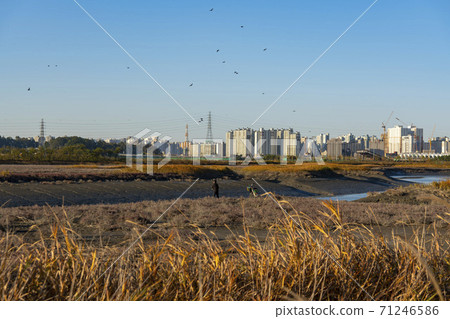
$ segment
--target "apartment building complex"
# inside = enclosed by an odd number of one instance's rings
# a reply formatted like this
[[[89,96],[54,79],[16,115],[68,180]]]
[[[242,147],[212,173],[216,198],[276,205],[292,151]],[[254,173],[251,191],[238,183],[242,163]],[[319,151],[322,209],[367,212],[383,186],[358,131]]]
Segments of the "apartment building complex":
[[[296,156],[299,152],[301,148],[301,136],[299,132],[294,132],[293,129],[268,129],[260,128],[259,130],[255,130],[248,128],[234,130],[226,132],[226,156],[229,157],[233,155],[245,157],[248,156],[263,156],[267,155],[290,156]]]

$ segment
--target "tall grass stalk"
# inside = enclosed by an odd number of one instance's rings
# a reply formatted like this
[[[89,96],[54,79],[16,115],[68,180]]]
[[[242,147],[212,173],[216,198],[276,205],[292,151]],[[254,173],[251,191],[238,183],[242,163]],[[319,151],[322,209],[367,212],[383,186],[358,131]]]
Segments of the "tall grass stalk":
[[[186,237],[175,231],[165,238],[160,237],[151,243],[141,240],[116,263],[111,264],[124,250],[124,246],[98,247],[86,243],[73,229],[67,217],[54,218],[50,235],[45,237],[42,232],[39,240],[33,243],[26,242],[23,236],[6,232],[0,238],[0,300],[260,300],[371,300],[318,245],[323,246],[356,281],[376,300],[449,300],[450,275],[450,253],[440,245],[437,230],[431,241],[425,244],[418,233],[414,242],[407,243],[396,237],[386,239],[361,226],[342,223],[342,212],[330,203],[326,203],[322,214],[328,218],[328,222],[316,221],[297,211],[289,203],[280,201],[291,216],[280,220],[271,227],[265,241],[260,241],[252,235],[246,225],[243,235],[236,234],[226,241],[220,241],[198,227]],[[448,224],[448,215],[442,217]]]

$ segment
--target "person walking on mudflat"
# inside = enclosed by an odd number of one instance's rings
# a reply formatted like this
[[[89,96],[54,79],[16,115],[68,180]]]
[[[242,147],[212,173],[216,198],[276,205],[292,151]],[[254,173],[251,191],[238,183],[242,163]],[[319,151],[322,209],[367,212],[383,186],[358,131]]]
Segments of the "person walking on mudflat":
[[[218,186],[217,181],[215,178],[213,181],[212,188],[214,195],[212,196],[219,198],[219,184]]]

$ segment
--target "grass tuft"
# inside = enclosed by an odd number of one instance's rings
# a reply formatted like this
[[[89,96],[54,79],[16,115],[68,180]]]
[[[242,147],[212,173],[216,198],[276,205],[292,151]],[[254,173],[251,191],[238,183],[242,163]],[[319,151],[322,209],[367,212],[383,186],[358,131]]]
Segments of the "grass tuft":
[[[436,181],[431,184],[436,188],[443,190],[450,190],[450,179],[448,179],[444,181]]]

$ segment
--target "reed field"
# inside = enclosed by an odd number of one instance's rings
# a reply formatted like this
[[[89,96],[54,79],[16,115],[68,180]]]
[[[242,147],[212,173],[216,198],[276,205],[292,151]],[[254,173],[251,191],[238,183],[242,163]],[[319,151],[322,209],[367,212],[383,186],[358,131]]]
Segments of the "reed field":
[[[192,165],[192,163],[167,164],[159,168],[157,165],[152,166],[155,173],[173,173],[183,175],[187,175],[200,176],[201,173],[210,173],[214,171],[218,174],[229,174],[230,171],[243,176],[250,174],[261,173],[275,173],[286,174],[312,172],[333,173],[331,172],[343,173],[347,172],[364,173],[376,171],[382,171],[391,169],[408,170],[408,169],[415,170],[446,170],[450,169],[450,163],[446,162],[441,163],[425,162],[416,163],[412,162],[400,162],[396,163],[392,162],[383,162],[379,161],[373,162],[369,161],[355,162],[350,161],[348,162],[326,162],[325,165],[319,165],[314,162],[305,162],[300,165],[294,165],[294,162],[287,165],[281,165],[278,163],[268,163],[265,165],[253,165],[243,166],[237,165],[235,166],[229,165],[225,162],[220,165],[216,165],[212,163],[205,165]],[[127,167],[122,169],[125,171],[133,171],[133,169]],[[147,170],[147,166],[144,164],[142,169]]]
[[[8,231],[1,232],[0,242],[0,300],[373,300],[450,300],[450,269],[449,238],[437,230],[436,220],[415,233],[412,240],[407,241],[395,236],[389,238],[378,235],[364,225],[345,222],[342,211],[330,202],[324,202],[320,211],[321,219],[313,219],[294,208],[289,202],[271,197],[280,211],[280,218],[269,227],[267,238],[262,242],[250,233],[244,217],[242,225],[244,232],[230,236],[227,240],[218,240],[198,227],[190,227],[188,233],[182,233],[174,227],[167,236],[158,235],[156,239],[150,242],[139,236],[145,228],[136,226],[132,238],[121,244],[107,246],[88,243],[75,231],[70,217],[65,212],[61,215],[54,215],[49,231],[44,231],[41,226],[33,225],[30,230],[40,233],[39,239],[32,242],[25,240],[26,234],[14,234]],[[448,212],[439,215],[440,227],[449,227],[450,216]],[[431,239],[424,240],[424,232],[432,234]],[[242,215],[246,213],[243,206]]]

